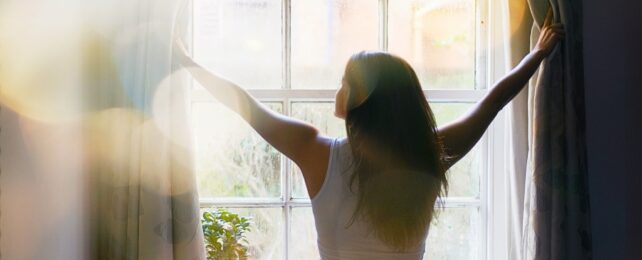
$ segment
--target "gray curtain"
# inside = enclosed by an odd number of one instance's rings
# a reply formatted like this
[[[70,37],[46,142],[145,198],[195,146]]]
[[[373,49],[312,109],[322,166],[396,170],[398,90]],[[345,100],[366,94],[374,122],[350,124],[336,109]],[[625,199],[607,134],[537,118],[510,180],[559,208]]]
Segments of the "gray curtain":
[[[536,79],[532,97],[532,140],[530,153],[530,165],[533,189],[529,195],[531,215],[529,223],[533,231],[533,250],[531,257],[535,259],[591,259],[591,241],[585,133],[585,118],[583,74],[582,25],[582,0],[551,0],[550,2],[538,0],[528,0],[534,23],[531,39],[536,40],[548,10],[552,10],[554,21],[564,25],[566,32],[566,38],[542,64]]]

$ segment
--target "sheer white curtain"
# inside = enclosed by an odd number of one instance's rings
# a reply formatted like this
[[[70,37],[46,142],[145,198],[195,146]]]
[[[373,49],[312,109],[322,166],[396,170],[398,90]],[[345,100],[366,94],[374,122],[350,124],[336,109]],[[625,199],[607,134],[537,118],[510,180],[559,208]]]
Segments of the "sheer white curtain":
[[[507,174],[506,183],[506,189],[507,193],[505,217],[507,221],[506,232],[506,243],[505,251],[498,253],[506,259],[517,260],[527,260],[526,254],[530,249],[531,244],[525,238],[531,231],[524,221],[529,219],[529,210],[525,200],[530,192],[528,188],[529,172],[528,168],[532,115],[531,105],[532,99],[532,82],[511,101],[505,110],[507,120],[503,131],[507,133],[505,143],[505,169]],[[494,28],[500,32],[496,51],[493,58],[502,60],[496,69],[502,73],[495,73],[495,81],[518,64],[521,60],[530,50],[532,46],[532,40],[533,21],[527,0],[499,0],[493,2],[493,9],[498,12],[494,14],[500,23],[494,24]]]
[[[83,251],[86,246],[84,232],[84,185],[82,132],[79,119],[82,113],[80,75],[80,58],[78,52],[80,35],[77,5],[80,1],[32,0],[2,0],[0,6],[0,165],[2,173],[0,181],[0,204],[2,215],[0,219],[0,249],[3,259],[83,259]]]
[[[99,259],[204,259],[203,237],[200,223],[198,198],[193,164],[188,114],[188,78],[172,58],[172,41],[182,32],[187,32],[188,2],[177,0],[128,0],[124,1],[97,1],[93,7],[99,7],[91,24],[96,29],[88,32],[88,88],[84,99],[90,113],[86,122],[90,134],[86,136],[90,149],[91,197],[94,207],[91,224],[92,257]]]
[[[530,232],[524,222],[529,216],[528,205],[524,204],[529,191],[526,189],[528,177],[528,161],[532,112],[530,108],[532,93],[532,84],[528,85],[513,101],[509,106],[508,126],[510,135],[508,154],[512,156],[508,158],[509,168],[509,209],[510,214],[509,241],[509,259],[526,260],[524,253],[528,250],[530,245],[523,239],[525,234]],[[531,39],[532,17],[525,1],[509,1],[508,12],[511,18],[509,25],[511,33],[509,37],[510,55],[508,60],[510,67],[515,67],[530,50],[533,45]]]
[[[2,108],[0,143],[1,147],[0,162],[2,169],[2,257],[8,259],[205,259],[193,162],[188,113],[188,78],[172,60],[172,40],[186,35],[189,2],[179,0],[8,0],[0,2],[0,98]]]

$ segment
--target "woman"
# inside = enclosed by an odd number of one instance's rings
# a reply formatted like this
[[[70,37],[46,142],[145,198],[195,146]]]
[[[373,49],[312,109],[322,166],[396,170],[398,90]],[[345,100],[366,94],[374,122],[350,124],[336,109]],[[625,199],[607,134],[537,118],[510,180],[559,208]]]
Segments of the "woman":
[[[446,171],[475,145],[498,112],[523,88],[543,60],[564,35],[562,25],[544,26],[536,46],[510,73],[497,83],[481,101],[466,115],[457,121],[440,128],[436,127],[434,117],[413,69],[401,58],[382,52],[361,52],[352,56],[347,64],[340,89],[336,93],[335,115],[345,120],[348,137],[343,139],[330,138],[321,134],[312,126],[304,122],[275,113],[261,104],[240,87],[208,71],[189,58],[182,44],[177,44],[180,61],[202,85],[223,104],[246,120],[264,139],[300,167],[310,196],[317,230],[319,251],[322,259],[422,259],[426,238],[437,198],[444,195],[447,189]]]

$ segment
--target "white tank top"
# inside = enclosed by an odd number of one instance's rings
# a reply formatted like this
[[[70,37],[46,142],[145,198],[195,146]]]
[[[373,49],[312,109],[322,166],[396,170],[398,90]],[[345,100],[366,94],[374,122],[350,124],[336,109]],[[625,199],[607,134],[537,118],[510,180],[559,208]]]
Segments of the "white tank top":
[[[352,158],[349,144],[346,138],[337,138],[332,141],[328,166],[324,182],[320,190],[311,201],[316,228],[318,234],[317,241],[320,255],[322,260],[347,259],[377,259],[414,260],[423,258],[425,247],[425,240],[415,248],[402,252],[389,247],[371,233],[367,224],[357,220],[352,225],[348,226],[355,208],[357,200],[356,195],[351,192],[349,188],[351,162]]]

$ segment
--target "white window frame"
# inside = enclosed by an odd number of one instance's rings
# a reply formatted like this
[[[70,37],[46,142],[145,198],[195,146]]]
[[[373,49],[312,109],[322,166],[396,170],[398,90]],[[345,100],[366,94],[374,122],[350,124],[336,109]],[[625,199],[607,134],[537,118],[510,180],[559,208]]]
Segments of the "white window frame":
[[[481,151],[482,172],[480,178],[480,193],[477,199],[454,197],[444,198],[445,208],[479,208],[480,223],[479,242],[479,259],[493,259],[506,260],[507,232],[507,181],[505,163],[505,115],[500,113],[478,143]],[[495,1],[476,0],[476,72],[476,90],[423,90],[429,102],[470,103],[479,101],[498,78],[498,74],[503,73],[503,64],[494,60],[491,46],[495,46],[501,40],[494,24],[502,21],[493,21],[491,15],[496,7]],[[291,4],[291,0],[282,0],[282,39],[284,47],[282,77],[283,89],[246,89],[252,96],[263,102],[280,102],[283,106],[283,114],[289,115],[292,102],[307,101],[333,102],[336,90],[291,89]],[[311,206],[309,199],[291,198],[293,184],[291,176],[292,162],[281,154],[281,196],[277,198],[200,198],[200,208],[224,207],[233,208],[282,208],[284,224],[284,252],[286,259],[291,259],[289,248],[291,228],[291,216],[293,208]],[[377,0],[379,7],[379,48],[384,51],[388,51],[388,10],[389,0]],[[208,102],[214,101],[213,97],[203,89],[191,88],[191,103]]]

